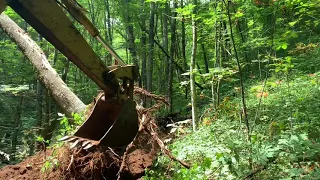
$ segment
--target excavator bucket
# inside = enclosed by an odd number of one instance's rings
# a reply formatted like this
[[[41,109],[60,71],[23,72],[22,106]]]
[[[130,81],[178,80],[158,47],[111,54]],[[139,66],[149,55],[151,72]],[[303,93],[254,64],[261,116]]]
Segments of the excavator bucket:
[[[135,103],[133,100],[133,83],[137,76],[134,66],[127,66],[120,62],[120,66],[106,67],[81,34],[75,27],[63,10],[64,7],[76,20],[86,28],[93,37],[97,38],[116,59],[121,61],[120,57],[115,53],[109,45],[100,38],[99,32],[92,24],[77,6],[76,1],[63,0],[59,1],[55,0],[0,0],[0,13],[8,5],[32,26],[37,31],[78,67],[102,89],[104,93],[99,95],[95,102],[90,114],[86,120],[73,136],[66,136],[60,140],[72,142],[71,148],[80,144],[86,149],[98,145],[105,145],[111,147],[119,147],[129,144],[134,138],[138,130],[138,117]],[[119,79],[123,81],[122,86],[120,88]]]
[[[108,102],[102,93],[97,99],[92,110],[87,119],[71,138],[77,137],[71,141],[75,142],[78,140],[87,146],[101,144],[111,147],[119,147],[124,146],[128,144],[132,141],[136,134],[138,130],[138,115],[136,111],[135,103],[129,99],[125,101],[122,107],[112,102]]]
[[[129,144],[133,140],[137,133],[139,128],[138,119],[135,102],[130,99],[126,100],[122,106],[120,106],[116,103],[106,100],[104,94],[100,94],[96,99],[92,108],[88,114],[88,116],[84,123],[80,126],[73,136],[67,136],[61,139],[60,140],[72,143],[70,147],[73,148],[80,144],[84,149],[88,149],[93,146],[102,145],[110,147],[121,147]]]

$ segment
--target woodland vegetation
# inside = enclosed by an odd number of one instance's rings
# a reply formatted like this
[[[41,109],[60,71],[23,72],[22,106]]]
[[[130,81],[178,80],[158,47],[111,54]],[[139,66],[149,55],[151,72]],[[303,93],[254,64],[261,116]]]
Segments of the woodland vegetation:
[[[167,146],[177,158],[189,163],[192,167],[186,168],[161,153],[153,160],[153,165],[146,170],[144,179],[320,179],[320,46],[320,4],[318,0],[168,0],[77,0],[88,11],[87,15],[98,28],[104,37],[127,64],[138,65],[140,75],[136,85],[154,94],[165,96],[169,104],[153,114]],[[61,109],[39,79],[34,67],[4,30],[0,30],[0,166],[17,163],[41,150],[43,143],[53,147],[59,138],[73,131],[75,126],[69,124],[68,118],[72,117],[78,124],[81,119],[81,113],[66,114]],[[41,48],[51,65],[78,100],[80,109],[84,109],[99,92],[99,87],[39,34],[11,9],[7,8],[4,13],[20,26]],[[95,51],[107,65],[112,65],[114,61],[110,54],[79,25],[75,23]],[[149,108],[154,102],[143,98],[138,103]]]

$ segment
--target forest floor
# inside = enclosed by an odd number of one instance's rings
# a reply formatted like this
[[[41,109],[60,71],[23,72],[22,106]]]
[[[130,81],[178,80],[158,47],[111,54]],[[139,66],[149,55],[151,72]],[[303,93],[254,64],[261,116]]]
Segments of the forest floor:
[[[163,156],[158,156],[143,178],[147,180],[159,179],[163,180],[168,179],[178,180],[185,179],[201,180],[208,179],[241,179],[245,180],[254,179],[320,179],[320,71],[315,73],[305,70],[300,70],[298,64],[294,72],[287,77],[276,74],[265,80],[252,80],[246,83],[246,99],[250,131],[250,142],[246,127],[239,115],[241,108],[241,96],[225,95],[216,111],[210,102],[202,111],[199,130],[193,133],[190,123],[185,126],[178,126],[174,133],[176,137],[171,142],[168,147],[177,158],[192,164],[191,168],[187,169]]]

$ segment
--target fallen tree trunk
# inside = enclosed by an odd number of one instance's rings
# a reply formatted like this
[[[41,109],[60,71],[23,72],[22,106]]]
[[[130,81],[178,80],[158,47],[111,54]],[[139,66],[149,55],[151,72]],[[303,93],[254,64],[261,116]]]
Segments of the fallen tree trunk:
[[[23,30],[12,20],[5,14],[0,14],[0,26],[3,30],[18,46],[22,50],[23,54],[27,57],[37,72],[38,78],[48,91],[51,96],[57,104],[66,115],[66,116],[71,117],[73,113],[80,113],[85,110],[86,106],[67,86],[59,76],[57,72],[52,68],[46,57],[44,53],[38,45],[29,37],[27,33]]]

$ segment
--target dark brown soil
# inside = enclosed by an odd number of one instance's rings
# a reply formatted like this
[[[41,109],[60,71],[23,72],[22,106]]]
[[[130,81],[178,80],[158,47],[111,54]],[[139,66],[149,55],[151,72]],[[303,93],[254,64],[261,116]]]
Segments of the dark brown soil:
[[[80,148],[71,149],[67,146],[51,148],[40,152],[26,159],[19,164],[6,166],[0,169],[0,180],[18,180],[47,179],[62,179],[91,180],[108,179],[112,180],[118,178],[118,172],[122,163],[122,167],[119,179],[125,180],[138,179],[142,177],[145,173],[145,169],[151,166],[159,148],[157,143],[152,136],[150,132],[146,131],[141,131],[138,136],[133,142],[132,146],[124,156],[126,149],[111,149],[107,147],[99,147],[88,150],[84,150]],[[153,128],[157,127],[151,122],[147,124],[147,129]],[[125,163],[123,163],[123,157],[125,157]]]
[[[10,165],[6,166],[1,169],[0,170],[0,179],[13,180],[18,180],[29,179],[27,180],[36,179],[40,179],[40,175],[41,169],[44,163],[44,158],[45,156],[43,152],[41,152],[24,160],[24,161],[18,164],[14,165]],[[49,176],[53,178],[55,177],[57,173],[53,172],[51,176]],[[52,153],[52,151],[48,151],[46,152],[47,156]]]
[[[47,150],[46,154],[42,152],[28,158],[19,164],[6,166],[0,169],[0,179],[9,180],[22,180],[45,179],[117,179],[117,175],[122,159],[109,150],[97,149],[92,152],[81,151],[76,154],[65,147],[61,147],[57,153],[52,150]],[[119,179],[138,179],[143,176],[146,168],[151,166],[156,153],[146,151],[141,149],[136,149],[127,155],[126,165]],[[47,161],[53,163],[49,160],[53,157],[59,159],[59,165],[53,165],[47,170],[43,170]]]
[[[145,173],[145,169],[151,166],[159,148],[157,142],[153,139],[151,134],[146,131],[142,131],[133,142],[132,146],[124,156],[126,149],[111,149],[107,147],[101,147],[93,148],[89,150],[85,150],[78,148],[71,149],[67,146],[51,148],[40,152],[26,159],[19,164],[6,166],[0,169],[0,180],[15,180],[50,179],[66,179],[87,180],[91,179],[94,180],[105,179],[112,180],[118,178],[118,172],[122,164],[122,167],[119,179],[125,180],[140,179]],[[154,126],[154,123],[149,123],[147,128]],[[123,163],[123,157],[125,157],[125,163]]]

